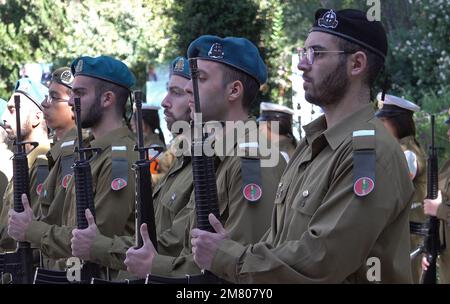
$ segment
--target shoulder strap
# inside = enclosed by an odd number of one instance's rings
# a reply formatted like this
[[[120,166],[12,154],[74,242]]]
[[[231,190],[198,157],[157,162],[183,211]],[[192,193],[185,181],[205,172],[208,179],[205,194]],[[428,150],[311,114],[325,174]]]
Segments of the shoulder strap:
[[[112,143],[111,150],[111,160],[112,164],[111,181],[111,190],[118,191],[126,187],[128,183],[128,169],[127,146],[123,143]]]
[[[262,187],[261,168],[260,159],[256,158],[247,158],[241,157],[241,173],[243,185],[242,186],[242,191],[244,196],[249,203],[257,203],[262,196]]]
[[[362,197],[371,193],[375,187],[375,166],[376,162],[375,143],[375,130],[372,128],[361,130],[355,130],[352,135],[353,151],[353,187],[355,195]]]

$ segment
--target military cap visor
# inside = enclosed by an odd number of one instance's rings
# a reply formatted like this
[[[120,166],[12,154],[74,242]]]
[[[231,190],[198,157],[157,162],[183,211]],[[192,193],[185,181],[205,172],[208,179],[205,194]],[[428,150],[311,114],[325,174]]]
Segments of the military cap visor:
[[[189,45],[188,52],[188,58],[196,58],[204,60],[208,60],[218,62],[235,68],[251,76],[261,85],[265,83],[267,79],[267,69],[260,55],[259,51],[255,45],[247,39],[243,38],[233,37],[222,38],[217,36],[205,35],[196,39]]]
[[[267,121],[286,120],[292,120],[292,115],[282,112],[275,111],[272,111],[268,112],[264,112],[258,117],[257,121]]]
[[[408,114],[413,115],[414,113],[413,111],[402,108],[394,105],[388,104],[384,104],[382,108],[375,113],[375,116],[379,118],[386,117],[386,118],[393,117],[403,114]]]
[[[133,74],[123,62],[108,56],[103,56],[95,57],[95,58],[86,56],[75,59],[71,66],[71,71],[74,76],[81,75],[95,78],[103,80],[123,87],[130,91],[131,91],[135,83],[135,78]]]
[[[330,9],[320,9],[316,11],[314,24],[310,32],[324,32],[341,38],[361,46],[373,52],[378,55],[384,60],[387,55],[388,43],[385,31],[380,21],[369,21],[365,12],[353,9],[345,9],[336,12]]]

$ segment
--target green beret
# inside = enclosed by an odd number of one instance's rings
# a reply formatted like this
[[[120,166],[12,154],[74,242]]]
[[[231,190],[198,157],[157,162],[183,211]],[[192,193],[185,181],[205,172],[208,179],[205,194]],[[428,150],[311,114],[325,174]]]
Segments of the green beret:
[[[219,62],[233,67],[244,72],[252,77],[261,85],[265,83],[267,79],[267,70],[265,65],[256,46],[247,39],[243,38],[231,37],[222,38],[217,36],[205,35],[196,39],[189,45],[188,52],[188,58],[197,58]]]
[[[67,87],[72,90],[72,83],[74,78],[70,68],[66,67],[62,67],[57,69],[52,73],[52,77],[51,81],[54,82],[58,83]]]
[[[85,56],[75,59],[71,65],[71,71],[74,76],[81,75],[96,78],[116,84],[125,88],[127,88],[130,92],[135,83],[135,77],[124,63],[111,57],[102,55],[96,58]]]
[[[319,31],[334,35],[351,42],[359,45],[373,52],[378,55],[384,60],[387,54],[388,45],[386,33],[381,22],[379,21],[369,21],[365,12],[353,9],[346,9],[334,12],[332,9],[320,9],[316,11],[314,24],[310,32]]]
[[[176,57],[172,62],[170,68],[170,76],[175,75],[176,75],[189,79],[191,78],[188,60],[184,57]]]
[[[38,108],[42,110],[41,104],[44,100],[48,92],[48,88],[39,82],[35,81],[30,78],[22,78],[17,81],[15,88],[15,93],[21,93],[28,97]]]

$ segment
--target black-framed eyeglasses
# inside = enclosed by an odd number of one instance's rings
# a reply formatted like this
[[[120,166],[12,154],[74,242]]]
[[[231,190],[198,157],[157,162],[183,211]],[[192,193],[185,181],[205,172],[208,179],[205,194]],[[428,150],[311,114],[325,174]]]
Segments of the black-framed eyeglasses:
[[[298,51],[299,60],[300,64],[306,57],[306,62],[310,65],[314,64],[314,60],[315,54],[327,53],[346,54],[352,54],[355,52],[351,51],[345,51],[341,50],[337,51],[321,50],[315,50],[311,47],[310,47],[306,49],[304,48],[299,48]]]

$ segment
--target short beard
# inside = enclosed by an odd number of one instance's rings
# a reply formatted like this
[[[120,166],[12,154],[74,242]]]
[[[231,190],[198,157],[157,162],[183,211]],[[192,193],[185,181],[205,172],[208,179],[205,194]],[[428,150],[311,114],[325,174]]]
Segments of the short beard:
[[[101,121],[103,114],[100,104],[100,96],[97,96],[95,101],[86,112],[86,117],[82,120],[81,124],[82,128],[91,128],[98,124]]]
[[[339,100],[345,95],[349,85],[349,79],[346,73],[344,62],[346,61],[340,61],[336,68],[327,75],[323,80],[315,89],[317,93],[316,96],[306,93],[305,98],[308,102],[321,107],[336,103]]]

